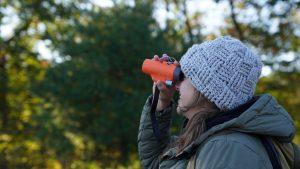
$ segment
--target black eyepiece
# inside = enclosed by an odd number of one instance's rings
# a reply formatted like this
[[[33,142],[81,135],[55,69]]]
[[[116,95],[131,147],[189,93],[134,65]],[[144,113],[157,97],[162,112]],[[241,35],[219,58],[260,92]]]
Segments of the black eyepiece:
[[[174,71],[174,76],[173,74],[174,78],[173,76],[174,82],[182,81],[184,79],[184,75],[183,72],[182,72],[180,67],[176,67],[176,69]]]

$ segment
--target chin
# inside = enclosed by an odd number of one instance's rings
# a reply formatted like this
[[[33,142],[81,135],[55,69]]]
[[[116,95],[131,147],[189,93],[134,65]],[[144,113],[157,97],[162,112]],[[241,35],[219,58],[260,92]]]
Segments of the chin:
[[[177,114],[180,114],[180,108],[177,106],[176,110]]]
[[[176,109],[177,110],[177,114],[181,115],[185,115],[184,114],[186,111],[187,110],[183,107],[181,107],[178,105]]]

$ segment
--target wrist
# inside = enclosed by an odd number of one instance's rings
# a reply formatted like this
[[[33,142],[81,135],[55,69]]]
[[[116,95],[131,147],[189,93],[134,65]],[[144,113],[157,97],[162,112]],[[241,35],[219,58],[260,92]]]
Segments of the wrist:
[[[157,106],[156,111],[161,111],[168,107],[171,103],[171,100],[167,100],[161,101],[163,100],[158,100],[158,102]]]

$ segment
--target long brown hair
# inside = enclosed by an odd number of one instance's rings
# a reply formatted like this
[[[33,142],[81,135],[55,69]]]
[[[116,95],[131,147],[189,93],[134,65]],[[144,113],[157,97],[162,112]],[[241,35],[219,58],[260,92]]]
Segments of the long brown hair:
[[[187,123],[183,130],[178,139],[175,143],[176,151],[177,155],[179,153],[187,146],[197,138],[203,133],[206,131],[206,125],[205,120],[210,117],[214,116],[220,112],[220,110],[215,104],[211,102],[206,98],[201,93],[197,91],[196,105],[201,104],[202,110],[194,115]]]

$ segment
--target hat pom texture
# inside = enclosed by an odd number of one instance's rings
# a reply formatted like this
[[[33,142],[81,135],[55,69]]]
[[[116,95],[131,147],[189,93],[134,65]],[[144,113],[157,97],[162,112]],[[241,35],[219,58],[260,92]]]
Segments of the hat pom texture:
[[[193,86],[211,101],[217,105],[221,110],[227,109],[228,110],[235,108],[251,99],[255,91],[256,85],[257,82],[261,73],[262,63],[259,57],[255,54],[246,46],[238,40],[228,36],[223,36],[211,41],[207,41],[203,43],[193,45],[182,57],[180,61],[181,68],[186,77],[188,77],[191,81]]]

